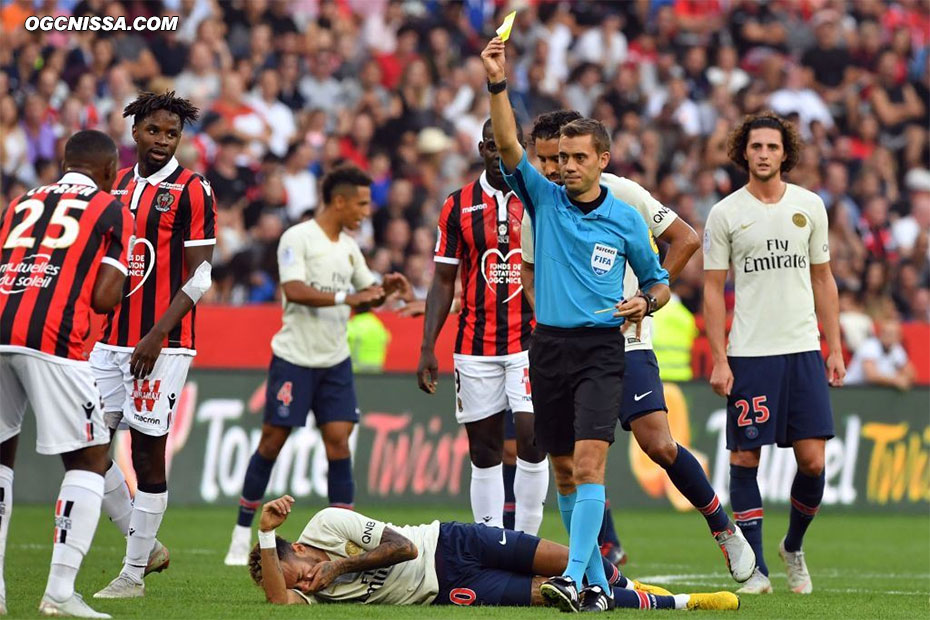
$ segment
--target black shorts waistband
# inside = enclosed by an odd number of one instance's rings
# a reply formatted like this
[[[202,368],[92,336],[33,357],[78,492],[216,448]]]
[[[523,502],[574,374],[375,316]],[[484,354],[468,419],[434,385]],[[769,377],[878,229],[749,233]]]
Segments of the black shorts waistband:
[[[567,328],[557,327],[537,323],[534,332],[542,335],[558,337],[582,337],[616,335],[620,333],[620,326],[608,327],[587,327],[589,326]]]

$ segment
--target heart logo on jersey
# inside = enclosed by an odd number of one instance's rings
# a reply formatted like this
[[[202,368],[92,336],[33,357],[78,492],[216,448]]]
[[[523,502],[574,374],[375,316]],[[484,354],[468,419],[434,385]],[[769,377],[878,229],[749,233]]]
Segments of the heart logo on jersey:
[[[501,278],[507,278],[508,285],[512,283],[509,276],[510,270],[510,257],[521,252],[521,248],[516,248],[511,250],[505,255],[496,248],[493,248],[488,250],[483,254],[480,265],[482,277],[484,278],[489,289],[496,295],[496,286],[499,282]],[[512,299],[522,292],[522,282],[518,288],[502,302],[507,303]],[[488,258],[495,254],[499,260],[494,260],[491,264],[493,271],[489,276],[487,268]]]
[[[134,237],[130,243],[128,252],[130,276],[141,276],[141,280],[126,296],[127,298],[131,296],[141,288],[147,280],[151,273],[154,266],[155,251],[150,241],[144,237],[138,238]],[[134,252],[137,245],[143,245],[147,251],[142,257],[142,261],[137,261]]]

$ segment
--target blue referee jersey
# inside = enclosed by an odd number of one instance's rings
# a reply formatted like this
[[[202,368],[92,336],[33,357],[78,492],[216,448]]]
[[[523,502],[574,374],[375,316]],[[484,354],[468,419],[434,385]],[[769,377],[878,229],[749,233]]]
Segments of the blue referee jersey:
[[[668,284],[668,273],[662,268],[652,247],[646,224],[635,208],[607,193],[606,200],[587,215],[570,200],[564,187],[549,181],[530,164],[525,153],[513,174],[509,174],[501,160],[501,168],[507,183],[518,195],[533,222],[535,249],[536,316],[539,323],[560,328],[589,327],[617,327],[625,320],[608,312],[595,314],[596,310],[612,307],[622,297],[625,266],[628,259],[643,291],[658,283]]]

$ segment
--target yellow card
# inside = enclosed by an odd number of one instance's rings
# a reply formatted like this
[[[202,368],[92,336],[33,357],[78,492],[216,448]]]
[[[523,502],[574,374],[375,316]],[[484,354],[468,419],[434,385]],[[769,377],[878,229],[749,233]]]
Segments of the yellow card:
[[[511,33],[515,17],[517,11],[515,10],[506,16],[501,26],[495,31],[504,43],[507,41]]]

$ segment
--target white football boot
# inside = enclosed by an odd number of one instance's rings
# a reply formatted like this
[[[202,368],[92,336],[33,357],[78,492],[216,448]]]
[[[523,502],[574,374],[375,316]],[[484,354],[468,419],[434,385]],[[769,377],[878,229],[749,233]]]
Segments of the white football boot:
[[[233,531],[230,545],[223,564],[229,566],[247,566],[251,549],[251,528],[236,525]]]
[[[771,594],[773,590],[769,577],[763,574],[757,567],[748,581],[744,582],[743,586],[736,591],[739,594]]]
[[[716,534],[715,538],[725,557],[728,568],[734,580],[740,583],[744,583],[752,576],[756,566],[756,560],[754,552],[738,526],[734,524],[732,530],[725,530]]]
[[[39,605],[38,611],[45,616],[56,616],[90,618],[105,619],[111,618],[110,615],[96,611],[89,606],[83,599],[80,594],[75,592],[70,598],[65,601],[60,603],[47,598],[43,598]]]
[[[790,552],[785,549],[784,544],[784,537],[779,544],[779,555],[785,563],[788,580],[788,585],[790,590],[796,593],[803,594],[810,594],[812,591],[812,585],[811,578],[806,563],[803,551]]]
[[[145,591],[144,583],[140,581],[138,582],[132,577],[122,573],[114,579],[103,589],[94,594],[94,598],[99,599],[116,599],[139,598],[144,597]]]

